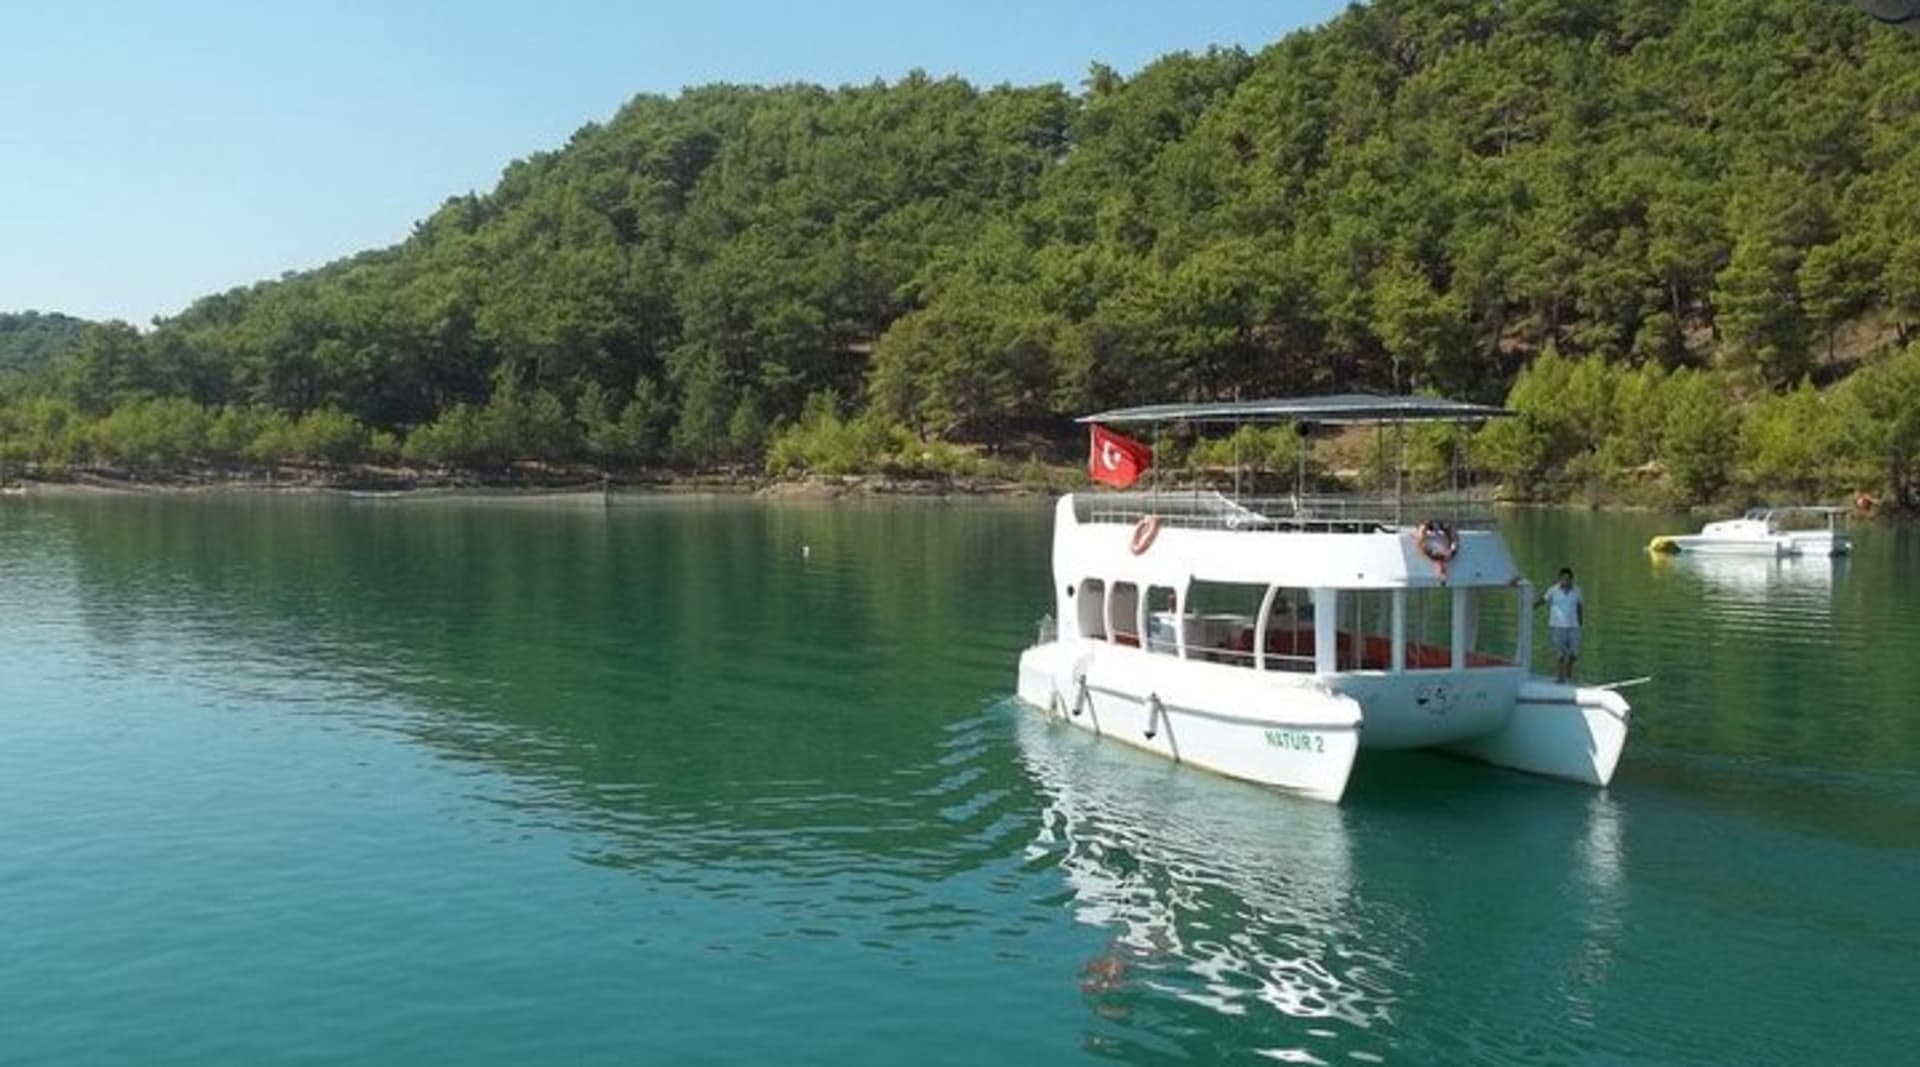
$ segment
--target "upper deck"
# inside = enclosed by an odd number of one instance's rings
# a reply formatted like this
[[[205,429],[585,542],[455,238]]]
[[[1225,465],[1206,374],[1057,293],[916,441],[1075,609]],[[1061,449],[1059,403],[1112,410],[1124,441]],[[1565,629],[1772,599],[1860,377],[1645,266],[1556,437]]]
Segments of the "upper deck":
[[[1137,458],[1148,447],[1135,440],[1117,444],[1107,425],[1156,427],[1171,423],[1198,428],[1291,424],[1299,435],[1292,494],[1267,497],[1241,497],[1237,452],[1233,497],[1208,487],[1163,489],[1156,471],[1151,489],[1077,494],[1061,501],[1056,522],[1056,566],[1066,573],[1119,574],[1154,572],[1167,579],[1183,574],[1245,581],[1290,579],[1311,588],[1357,583],[1359,587],[1410,587],[1431,584],[1519,581],[1495,524],[1491,498],[1473,493],[1461,475],[1461,450],[1454,450],[1450,493],[1425,496],[1406,492],[1405,428],[1410,425],[1476,426],[1507,415],[1504,409],[1439,397],[1340,394],[1329,396],[1153,405],[1108,411],[1081,419],[1094,426],[1089,474],[1110,485],[1136,486],[1140,473],[1154,466]],[[1394,466],[1393,493],[1310,493],[1308,454],[1316,427],[1377,427],[1383,458],[1389,429],[1402,452]]]
[[[1149,582],[1178,587],[1193,579],[1322,588],[1372,589],[1472,585],[1510,585],[1524,580],[1490,518],[1454,523],[1465,510],[1438,511],[1407,522],[1396,518],[1389,504],[1357,498],[1322,498],[1280,508],[1275,502],[1234,501],[1217,493],[1076,493],[1059,499],[1053,540],[1055,572],[1063,583],[1084,577]],[[1449,525],[1457,542],[1453,556],[1443,562],[1423,554],[1418,526],[1436,519]]]
[[[1370,534],[1409,531],[1424,523],[1442,522],[1459,531],[1494,528],[1495,510],[1491,499],[1465,493],[1441,495],[1348,494],[1290,495],[1283,497],[1231,497],[1214,490],[1182,489],[1153,491],[1076,494],[1073,498],[1076,521],[1088,524],[1133,524],[1151,514],[1165,527],[1250,533],[1267,532]]]
[[[1431,396],[1340,394],[1326,396],[1167,404],[1112,410],[1080,419],[1093,426],[1096,444],[1108,425],[1157,427],[1169,423],[1201,428],[1291,424],[1301,436],[1292,494],[1273,497],[1241,497],[1237,458],[1234,497],[1210,488],[1161,488],[1157,479],[1149,490],[1076,496],[1075,519],[1082,524],[1134,523],[1150,515],[1162,526],[1194,530],[1276,533],[1363,534],[1391,533],[1441,522],[1456,532],[1493,527],[1492,501],[1461,488],[1459,456],[1455,455],[1454,491],[1441,495],[1409,495],[1401,484],[1406,466],[1404,428],[1410,425],[1476,426],[1510,414],[1502,408]],[[1316,427],[1373,427],[1394,430],[1402,453],[1396,467],[1396,491],[1384,494],[1350,493],[1330,495],[1309,493],[1307,444]],[[1104,470],[1120,470],[1110,458]]]

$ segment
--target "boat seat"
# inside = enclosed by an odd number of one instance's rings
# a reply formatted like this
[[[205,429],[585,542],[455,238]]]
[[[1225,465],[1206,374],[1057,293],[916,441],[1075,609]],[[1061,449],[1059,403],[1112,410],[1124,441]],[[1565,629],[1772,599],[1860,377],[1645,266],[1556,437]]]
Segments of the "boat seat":
[[[1335,668],[1340,671],[1388,671],[1392,663],[1392,641],[1388,636],[1372,634],[1363,636],[1358,660],[1354,655],[1352,633],[1341,633],[1338,640]],[[1271,657],[1282,656],[1312,661],[1316,656],[1316,632],[1306,628],[1291,630],[1270,628],[1264,637],[1269,669],[1284,669]],[[1254,643],[1253,628],[1244,626],[1230,638],[1216,642],[1211,647],[1195,651],[1196,656],[1210,661],[1252,666]],[[1406,670],[1446,670],[1452,668],[1452,653],[1449,647],[1409,642],[1406,648]],[[1470,650],[1467,662],[1468,668],[1492,668],[1513,666],[1511,660]],[[1137,647],[1137,638],[1130,634],[1115,634],[1114,642]]]
[[[1296,655],[1309,658],[1315,654],[1316,634],[1312,629],[1287,630],[1270,628],[1266,635],[1266,651],[1270,654]]]

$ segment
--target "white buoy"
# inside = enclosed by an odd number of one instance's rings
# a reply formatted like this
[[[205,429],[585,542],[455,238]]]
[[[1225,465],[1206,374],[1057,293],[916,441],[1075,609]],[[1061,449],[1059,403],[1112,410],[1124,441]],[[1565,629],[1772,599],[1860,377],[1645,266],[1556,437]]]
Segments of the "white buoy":
[[[802,549],[802,558],[810,558],[810,551],[811,553],[810,545],[803,544]]]

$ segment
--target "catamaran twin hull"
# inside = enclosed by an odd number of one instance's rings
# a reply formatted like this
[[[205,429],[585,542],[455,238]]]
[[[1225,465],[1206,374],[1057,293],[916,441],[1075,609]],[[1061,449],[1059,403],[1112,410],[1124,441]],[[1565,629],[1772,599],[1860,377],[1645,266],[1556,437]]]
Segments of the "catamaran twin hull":
[[[1422,530],[1310,510],[1293,501],[1284,516],[1208,494],[1181,500],[1116,497],[1063,498],[1057,508],[1054,545],[1057,633],[1023,653],[1017,689],[1022,700],[1076,726],[1197,767],[1329,801],[1340,800],[1361,750],[1434,747],[1513,769],[1599,786],[1609,783],[1625,743],[1631,709],[1614,690],[1559,684],[1529,676],[1531,586],[1519,575],[1496,530],[1447,527],[1448,551],[1423,552]]]

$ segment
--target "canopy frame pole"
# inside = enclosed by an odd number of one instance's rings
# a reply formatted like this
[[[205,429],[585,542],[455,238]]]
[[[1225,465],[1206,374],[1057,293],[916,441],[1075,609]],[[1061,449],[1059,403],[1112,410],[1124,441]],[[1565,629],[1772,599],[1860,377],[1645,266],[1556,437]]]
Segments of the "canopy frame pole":
[[[1233,490],[1235,503],[1241,503],[1245,499],[1242,487],[1242,465],[1240,432],[1242,424],[1236,417],[1232,438]]]
[[[1156,421],[1151,424],[1151,434],[1153,453],[1153,460],[1150,466],[1150,513],[1158,514],[1158,493],[1161,471],[1160,457],[1162,442],[1162,424]]]
[[[1307,456],[1310,445],[1310,425],[1304,422],[1296,423],[1296,470],[1295,505],[1297,510],[1300,506],[1300,502],[1306,495],[1305,481],[1307,466]]]
[[[1405,527],[1406,523],[1404,511],[1405,505],[1406,457],[1406,437],[1404,420],[1394,420],[1396,450],[1394,475],[1395,485],[1395,526]]]

